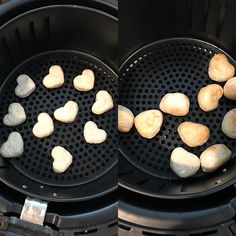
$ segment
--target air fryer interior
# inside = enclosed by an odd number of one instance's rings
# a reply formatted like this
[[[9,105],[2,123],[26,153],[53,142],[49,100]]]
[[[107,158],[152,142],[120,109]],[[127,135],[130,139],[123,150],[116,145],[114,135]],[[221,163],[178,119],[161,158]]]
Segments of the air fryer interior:
[[[183,198],[204,195],[223,188],[233,183],[235,178],[235,155],[234,140],[227,137],[221,132],[221,122],[225,113],[234,107],[234,102],[223,98],[217,110],[207,113],[201,111],[197,104],[196,97],[200,88],[208,84],[212,83],[208,76],[208,66],[210,58],[216,53],[222,52],[227,55],[232,64],[236,65],[234,59],[235,54],[234,41],[234,33],[230,29],[235,16],[232,11],[236,6],[234,1],[209,1],[151,1],[147,2],[141,1],[133,8],[134,1],[120,1],[120,38],[119,45],[121,53],[120,58],[119,103],[129,107],[136,116],[139,112],[149,109],[158,109],[161,97],[168,92],[183,92],[190,98],[191,106],[190,113],[186,117],[178,118],[165,114],[163,126],[160,133],[152,140],[141,138],[134,127],[129,134],[120,134],[119,146],[120,152],[120,184],[128,189],[153,196],[173,198]],[[233,151],[233,158],[229,163],[218,171],[207,175],[199,171],[195,177],[187,179],[179,179],[171,170],[169,166],[169,158],[172,150],[179,145],[199,155],[207,147],[216,143],[224,143]],[[208,142],[200,148],[189,149],[180,139],[176,131],[178,124],[188,120],[206,124],[211,129],[211,136]],[[132,8],[132,18],[128,13]]]
[[[21,102],[27,112],[27,120],[25,124],[13,129],[1,126],[1,143],[7,138],[8,134],[14,130],[19,131],[23,136],[25,147],[24,157],[10,160],[1,159],[1,170],[0,175],[2,181],[22,192],[39,197],[58,201],[87,199],[95,197],[110,191],[116,187],[116,140],[115,136],[116,128],[116,108],[101,116],[92,115],[91,106],[95,100],[95,96],[98,91],[104,89],[111,93],[115,102],[116,98],[117,77],[114,71],[116,67],[117,25],[116,18],[104,12],[91,8],[72,5],[55,5],[35,9],[18,16],[1,27],[0,32],[0,49],[1,119],[7,111],[8,105],[13,102]],[[64,104],[69,100],[76,100],[79,105],[79,111],[78,120],[70,126],[55,122],[55,131],[52,137],[41,140],[37,140],[32,134],[32,127],[36,123],[37,115],[41,112],[48,112],[51,116],[56,108]],[[60,145],[70,150],[74,158],[71,168],[65,174],[55,174],[52,169],[52,160],[49,155],[51,150],[55,145]],[[108,139],[103,145],[87,145],[83,138],[83,126],[88,120],[92,120],[108,132]],[[65,73],[65,85],[61,88],[50,91],[44,88],[42,84],[42,79],[48,72],[49,67],[54,64],[60,64]],[[87,93],[81,93],[75,90],[72,82],[74,77],[87,68],[93,69],[96,79],[94,90]],[[36,82],[36,91],[28,98],[20,99],[15,96],[14,91],[16,84],[16,77],[22,73],[28,74]]]

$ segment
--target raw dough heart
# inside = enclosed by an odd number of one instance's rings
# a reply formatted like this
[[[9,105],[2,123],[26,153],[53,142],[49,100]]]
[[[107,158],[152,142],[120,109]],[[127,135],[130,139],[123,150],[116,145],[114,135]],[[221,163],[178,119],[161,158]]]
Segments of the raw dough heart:
[[[95,114],[99,115],[104,113],[109,110],[113,108],[114,104],[113,105],[113,100],[111,96],[108,92],[104,90],[100,90],[96,95],[96,100],[92,107],[92,112]]]
[[[199,170],[200,166],[200,159],[195,155],[191,153],[180,147],[176,148],[172,151],[170,161],[170,166],[173,171],[180,177],[185,178],[195,175],[198,170]]]
[[[20,105],[22,104],[16,103],[11,103],[8,109],[8,114],[5,115],[3,121],[3,123],[7,126],[16,126],[22,124],[26,119],[26,114],[24,108]]]
[[[107,134],[105,130],[101,129],[99,129],[95,123],[91,121],[89,121],[85,124],[84,129],[84,137],[87,143],[94,144],[99,144],[105,141],[107,137]]]
[[[129,132],[133,126],[134,122],[134,116],[131,110],[130,111],[127,107],[120,105],[118,105],[118,130],[121,132]]]
[[[66,123],[70,123],[74,122],[77,116],[79,107],[77,103],[73,101],[69,101],[63,106],[65,107],[57,108],[59,109],[55,110],[54,115],[55,119],[57,119],[59,121]]]
[[[74,87],[79,91],[88,91],[94,88],[95,77],[93,71],[89,69],[84,69],[86,70],[83,70],[82,74],[75,77],[73,83],[74,83]]]
[[[50,116],[46,113],[40,113],[38,116],[37,121],[38,119],[38,123],[35,124],[33,128],[33,133],[36,137],[41,138],[47,137],[51,135],[54,131],[54,125],[52,120]]]
[[[52,158],[54,159],[53,164],[53,168],[54,172],[58,173],[62,173],[65,172],[72,163],[73,157],[66,149],[60,146],[55,146],[51,152]]]
[[[62,68],[58,65],[52,65],[49,70],[49,74],[44,77],[43,82],[44,86],[48,88],[49,89],[57,88],[61,87],[64,83],[64,74]]]
[[[18,157],[22,155],[24,151],[24,143],[21,134],[17,132],[11,132],[6,142],[2,144],[1,149],[0,147],[0,152],[1,156],[7,158],[11,158]]]
[[[15,87],[15,92],[16,96],[21,97],[19,98],[24,98],[29,96],[35,90],[36,86],[34,82],[29,76],[25,74],[22,74],[18,76],[16,81],[17,81],[18,84],[16,88]]]

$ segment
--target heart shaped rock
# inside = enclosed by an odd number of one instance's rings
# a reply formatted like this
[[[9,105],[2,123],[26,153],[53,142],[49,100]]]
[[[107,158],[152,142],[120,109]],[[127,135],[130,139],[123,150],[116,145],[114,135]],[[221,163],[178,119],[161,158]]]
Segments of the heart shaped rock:
[[[100,90],[96,95],[96,100],[92,107],[92,112],[95,114],[99,115],[104,113],[113,108],[114,104],[113,105],[113,100],[111,96],[108,92],[104,90]]]
[[[50,116],[46,113],[40,113],[38,116],[37,121],[38,119],[38,123],[35,124],[33,128],[33,133],[36,137],[41,138],[47,137],[51,135],[54,131],[54,126],[53,121]]]
[[[15,92],[16,96],[21,97],[19,98],[24,98],[29,96],[35,90],[36,86],[34,82],[29,76],[25,74],[22,74],[18,76],[16,81],[17,81],[18,84],[16,88],[15,87]]]
[[[85,125],[84,128],[84,132],[83,130],[84,137],[87,143],[94,144],[99,144],[105,141],[107,137],[107,134],[105,130],[101,129],[99,129],[97,125],[93,122],[92,121],[88,121]]]
[[[84,69],[86,70],[83,70],[82,74],[75,77],[73,83],[74,83],[74,87],[79,91],[88,91],[94,88],[95,77],[93,71],[89,69]]]
[[[1,145],[0,152],[1,156],[7,158],[11,158],[18,157],[22,155],[24,151],[24,144],[23,139],[20,133],[16,132],[12,132],[8,137],[7,141]]]
[[[65,107],[57,108],[59,109],[55,110],[54,115],[55,119],[57,119],[59,121],[66,123],[70,123],[74,122],[77,116],[79,108],[77,103],[73,101],[69,101],[63,106]]]
[[[43,82],[44,86],[49,89],[52,89],[61,87],[64,83],[64,73],[62,69],[59,65],[52,65],[49,70],[49,74],[44,77]]]
[[[11,103],[8,109],[8,114],[5,115],[3,119],[3,123],[7,126],[16,126],[22,124],[26,119],[26,114],[24,108],[20,105],[22,104],[16,103]]]
[[[53,168],[54,172],[58,173],[62,173],[65,172],[72,163],[73,159],[73,156],[64,148],[60,146],[55,146],[51,152],[52,158],[54,159],[53,164]]]

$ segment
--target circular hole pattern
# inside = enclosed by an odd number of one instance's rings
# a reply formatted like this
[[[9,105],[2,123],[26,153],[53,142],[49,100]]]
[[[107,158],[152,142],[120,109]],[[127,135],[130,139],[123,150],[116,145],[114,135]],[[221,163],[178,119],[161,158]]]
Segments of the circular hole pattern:
[[[174,40],[175,39],[158,42],[143,49],[137,53],[122,65],[119,74],[122,75],[119,79],[119,103],[131,109],[135,115],[143,111],[150,109],[159,109],[159,104],[162,97],[169,92],[181,92],[185,94],[189,97],[191,105],[189,114],[184,117],[175,117],[164,113],[164,121],[160,132],[155,138],[148,140],[141,137],[134,128],[128,133],[120,133],[119,137],[121,150],[130,161],[143,170],[148,173],[166,179],[177,179],[178,177],[170,170],[169,161],[170,155],[173,149],[180,146],[198,155],[207,147],[213,144],[220,143],[224,143],[231,149],[235,145],[235,141],[225,136],[221,130],[221,124],[224,114],[235,106],[233,102],[223,97],[220,102],[220,106],[214,111],[206,113],[199,108],[197,101],[197,95],[200,88],[214,82],[208,78],[208,67],[210,58],[216,53],[222,51],[206,43],[198,41],[182,39]],[[201,147],[189,149],[181,140],[177,132],[177,128],[180,123],[186,121],[198,122],[207,125],[211,131],[211,135],[209,141]],[[199,171],[195,177],[204,176],[203,172]],[[230,59],[232,64],[236,65],[234,61]]]
[[[27,121],[18,127],[14,128],[7,127],[0,123],[1,143],[6,140],[10,132],[17,131],[23,136],[25,148],[24,154],[22,157],[10,160],[15,167],[24,174],[42,183],[58,186],[69,186],[83,183],[94,180],[106,172],[113,166],[116,161],[116,139],[115,135],[117,121],[115,108],[108,112],[100,116],[96,116],[91,112],[91,108],[95,100],[96,93],[102,89],[107,90],[113,97],[114,103],[117,98],[117,89],[118,83],[116,75],[103,63],[88,55],[71,52],[55,52],[40,55],[23,64],[9,76],[0,91],[0,119],[2,120],[7,111],[9,104],[16,102],[20,102],[25,109],[27,116]],[[75,100],[79,105],[79,111],[78,116],[75,122],[71,124],[64,124],[59,122],[54,119],[55,130],[51,137],[42,139],[38,139],[32,135],[32,129],[37,120],[37,115],[42,112],[47,112],[53,118],[53,112],[59,107],[64,105],[68,100]],[[72,164],[66,172],[61,174],[54,173],[52,169],[52,163],[51,150],[55,145],[60,145],[66,148],[74,157]],[[90,120],[95,121],[99,127],[107,131],[108,137],[104,143],[97,145],[90,145],[85,142],[83,136],[83,128],[85,123]],[[48,72],[49,67],[54,64],[58,64],[62,66],[65,74],[65,84],[60,88],[52,90],[47,90],[42,83],[42,79]],[[85,93],[81,93],[73,88],[73,78],[80,73],[86,68],[90,68],[94,71],[96,79],[94,90]],[[36,91],[27,98],[21,99],[15,96],[14,89],[16,85],[16,77],[22,73],[26,73],[36,82]]]

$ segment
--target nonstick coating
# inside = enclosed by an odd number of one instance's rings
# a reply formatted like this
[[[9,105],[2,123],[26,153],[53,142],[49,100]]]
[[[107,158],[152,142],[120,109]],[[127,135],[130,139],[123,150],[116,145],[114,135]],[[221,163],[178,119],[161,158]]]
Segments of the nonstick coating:
[[[116,109],[114,108],[110,111],[99,116],[95,115],[91,112],[91,108],[95,100],[96,93],[103,89],[108,91],[112,96],[115,104],[116,97],[117,79],[113,71],[100,61],[90,55],[74,51],[52,51],[37,56],[27,61],[14,70],[6,80],[0,90],[0,117],[1,121],[0,126],[0,142],[3,143],[7,138],[10,132],[17,131],[23,135],[25,150],[22,157],[8,160],[18,171],[39,183],[59,187],[68,187],[83,184],[94,180],[103,175],[113,167],[117,160],[116,151]],[[32,133],[32,129],[37,120],[38,113],[47,112],[53,117],[53,112],[58,108],[64,105],[69,100],[77,101],[79,108],[78,116],[75,122],[71,124],[64,124],[58,121],[53,118],[55,129],[54,133],[49,137],[42,139],[36,138]],[[52,148],[58,145],[65,147],[74,157],[72,164],[65,173],[58,174],[53,172],[51,152]],[[27,121],[23,124],[15,128],[5,127],[2,122],[3,117],[7,112],[8,107],[12,102],[17,102],[21,103],[25,110],[27,115]],[[98,145],[91,145],[86,143],[83,137],[83,128],[85,124],[89,120],[96,122],[99,128],[103,128],[108,134],[107,140],[103,143]],[[50,90],[46,89],[42,83],[42,79],[48,72],[50,66],[58,63],[62,67],[65,74],[65,83],[61,88]],[[27,74],[33,79],[36,84],[36,89],[34,93],[28,97],[21,99],[17,97],[14,92],[17,76],[22,73]],[[93,90],[88,92],[80,92],[75,89],[73,85],[73,78],[87,68],[93,69],[95,76],[95,86]]]
[[[205,112],[200,109],[197,100],[198,91],[204,86],[214,83],[208,76],[208,68],[211,57],[216,53],[222,53],[226,54],[232,64],[236,65],[232,58],[220,49],[212,45],[199,40],[178,38],[160,41],[148,45],[132,55],[122,66],[120,70],[119,87],[119,103],[131,109],[135,115],[143,111],[150,109],[159,109],[159,104],[161,99],[166,93],[173,92],[180,92],[185,94],[189,97],[191,105],[189,114],[183,117],[176,117],[168,114],[164,114],[164,121],[161,130],[155,138],[151,139],[145,139],[140,136],[134,127],[129,133],[120,133],[119,138],[119,144],[122,155],[137,168],[146,173],[147,178],[143,182],[148,182],[150,178],[154,177],[165,182],[160,192],[166,184],[179,179],[170,168],[170,155],[173,149],[180,146],[200,156],[201,152],[209,146],[218,143],[223,143],[228,146],[235,155],[235,140],[229,138],[222,133],[221,128],[221,122],[226,112],[235,107],[235,102],[224,97],[220,101],[219,107],[215,110],[210,112]],[[177,132],[177,128],[180,123],[185,121],[191,121],[200,123],[209,127],[211,134],[208,142],[200,147],[190,148],[183,143]],[[198,181],[198,179],[209,176],[200,170],[192,180]],[[142,186],[143,190],[145,191],[145,186]],[[225,84],[221,83],[222,87]]]

